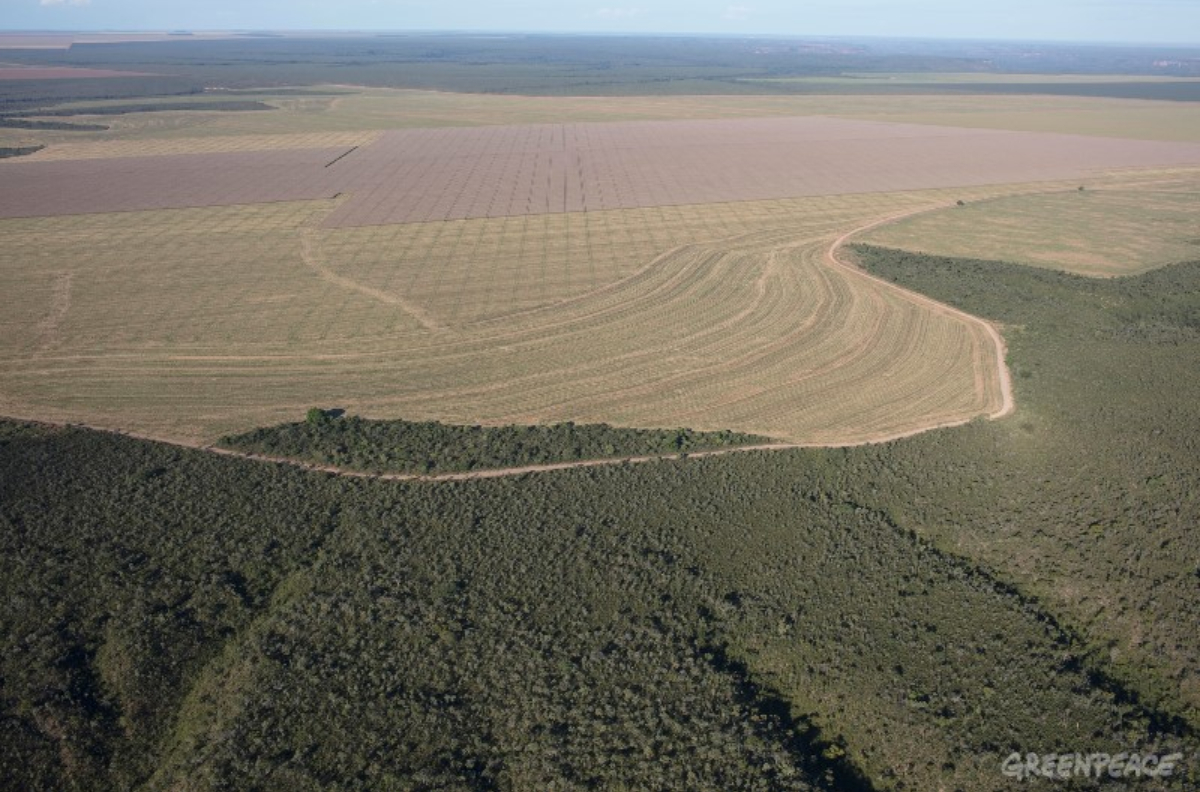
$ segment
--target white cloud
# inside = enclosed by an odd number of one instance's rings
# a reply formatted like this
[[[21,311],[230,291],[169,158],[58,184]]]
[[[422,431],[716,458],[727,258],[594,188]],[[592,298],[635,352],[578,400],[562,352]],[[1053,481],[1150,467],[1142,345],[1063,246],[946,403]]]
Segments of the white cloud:
[[[724,14],[724,18],[728,20],[743,21],[749,17],[752,9],[747,5],[732,5],[728,6]]]
[[[69,6],[84,6],[89,4],[91,0],[40,0],[40,6],[60,6],[64,5]]]

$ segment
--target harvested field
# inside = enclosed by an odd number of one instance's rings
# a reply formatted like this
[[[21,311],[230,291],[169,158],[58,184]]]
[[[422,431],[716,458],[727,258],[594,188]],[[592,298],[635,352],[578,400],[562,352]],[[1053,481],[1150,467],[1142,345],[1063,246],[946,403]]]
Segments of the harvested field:
[[[948,200],[946,194],[835,197],[738,205],[723,226],[713,220],[730,207],[679,207],[657,222],[644,211],[614,211],[569,258],[553,246],[555,227],[522,229],[524,254],[510,263],[532,284],[544,273],[548,285],[536,300],[518,299],[516,311],[470,292],[459,310],[448,302],[457,284],[473,279],[468,265],[449,272],[442,300],[416,303],[415,294],[398,287],[399,299],[383,299],[344,273],[338,262],[368,229],[320,231],[317,224],[336,204],[321,202],[2,221],[6,298],[23,307],[0,353],[0,391],[5,413],[84,421],[192,441],[295,417],[313,403],[345,406],[361,414],[472,423],[603,421],[632,426],[731,427],[804,442],[854,442],[995,411],[999,399],[994,348],[975,324],[934,311],[896,290],[830,264],[824,254],[839,232],[903,208],[917,209]],[[422,227],[483,241],[496,221],[468,220]],[[628,233],[657,224],[631,256],[614,256]],[[418,272],[424,247],[395,251],[409,273]],[[573,269],[588,273],[579,285],[570,280]],[[474,262],[492,260],[482,249]],[[378,240],[358,241],[374,251]]]
[[[1104,169],[1200,164],[1200,145],[961,129],[816,118],[614,123],[391,131],[347,157],[344,151],[237,153],[78,162],[26,162],[0,165],[0,217],[17,217],[324,198],[347,192],[351,197],[326,223],[338,227],[756,200],[821,195],[896,191],[1086,177]]]
[[[343,190],[354,197],[327,222],[330,227],[751,200],[865,192],[886,192],[1082,176],[1101,168],[1200,164],[1200,146],[926,127],[817,118],[565,125],[386,132],[378,143],[339,163]]]
[[[916,102],[908,109],[893,108],[888,112],[852,111],[848,117],[906,123],[1045,133],[1064,133],[1115,138],[1188,142],[1200,142],[1200,108],[1194,104],[1112,99],[1062,99],[1058,106],[1051,106],[1044,97],[963,97],[960,102]],[[924,104],[927,109],[915,109]]]
[[[346,149],[319,149],[311,150],[252,152],[39,162],[5,162],[0,167],[0,217],[33,217],[275,202],[332,197],[337,190],[322,174],[325,164],[343,153]]]
[[[1105,277],[1136,274],[1159,266],[1200,259],[1200,172],[1164,178],[1135,189],[1120,186],[1054,194],[1004,197],[912,218],[865,235],[864,242],[951,257],[1000,260],[1064,270],[1090,276]]]

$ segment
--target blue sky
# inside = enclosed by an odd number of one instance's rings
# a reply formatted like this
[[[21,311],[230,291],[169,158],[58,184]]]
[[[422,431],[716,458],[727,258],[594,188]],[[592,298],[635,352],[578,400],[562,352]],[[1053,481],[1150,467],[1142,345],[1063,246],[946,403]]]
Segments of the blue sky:
[[[0,28],[85,30],[102,29],[424,29],[556,31],[679,32],[747,34],[830,35],[1200,43],[1200,0],[1007,0],[985,4],[968,0],[699,0],[558,0],[215,0],[0,0]]]

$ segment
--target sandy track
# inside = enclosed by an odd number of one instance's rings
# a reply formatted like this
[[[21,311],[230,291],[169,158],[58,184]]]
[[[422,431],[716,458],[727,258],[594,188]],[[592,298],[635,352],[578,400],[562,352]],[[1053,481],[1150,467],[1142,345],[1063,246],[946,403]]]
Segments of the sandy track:
[[[396,294],[386,292],[376,289],[340,275],[330,269],[325,265],[316,249],[315,230],[311,228],[303,228],[300,233],[301,257],[304,263],[322,279],[339,287],[360,293],[372,299],[401,309],[428,331],[438,331],[444,329],[440,323],[418,305]]]
[[[1015,408],[1010,373],[1005,361],[1007,349],[1002,336],[990,322],[868,273],[857,266],[840,258],[838,253],[850,239],[885,225],[903,220],[917,215],[948,208],[948,204],[936,207],[905,212],[882,219],[845,233],[830,246],[826,258],[829,264],[847,271],[906,296],[910,300],[936,313],[953,316],[983,330],[993,344],[1001,396],[1001,406],[987,417],[993,419],[1002,418],[1012,413]],[[980,365],[988,365],[981,360]]]

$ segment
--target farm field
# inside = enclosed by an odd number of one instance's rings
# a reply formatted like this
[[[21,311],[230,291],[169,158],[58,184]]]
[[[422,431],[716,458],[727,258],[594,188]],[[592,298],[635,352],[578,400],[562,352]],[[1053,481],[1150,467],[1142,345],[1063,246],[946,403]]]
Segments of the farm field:
[[[855,442],[998,410],[995,351],[978,327],[829,264],[825,253],[842,230],[875,220],[883,212],[934,206],[946,196],[915,194],[821,199],[325,230],[318,227],[334,201],[4,221],[6,293],[17,304],[40,304],[5,341],[3,389],[9,414],[43,414],[195,441],[292,418],[312,403],[337,404],[369,416],[491,423],[581,421],[742,429],[774,437],[815,442]],[[861,393],[852,404],[832,395],[846,387]],[[863,391],[867,379],[887,384]],[[59,270],[50,262],[80,262]],[[162,250],[176,251],[165,265]]]
[[[1148,177],[1142,185],[1119,185],[1092,190],[1004,197],[906,219],[863,235],[862,242],[950,257],[1003,260],[1101,277],[1130,275],[1166,265],[1194,260],[1200,252],[1200,171]]]
[[[1,165],[0,218],[239,204],[348,196],[345,204],[324,223],[329,227],[369,225],[687,204],[702,204],[855,193],[885,192],[1089,177],[1104,169],[1200,165],[1200,144],[1175,143],[976,130],[820,118],[599,123],[595,124],[496,126],[477,129],[404,130],[385,132],[365,146],[144,157],[119,157],[49,162],[12,161]]]
[[[971,128],[1058,133],[1183,142],[1200,142],[1200,106],[1191,103],[1084,97],[940,95],[877,96],[833,95],[787,96],[708,96],[554,97],[463,94],[415,90],[319,86],[299,92],[288,91],[214,94],[211,102],[241,97],[264,100],[278,110],[269,114],[162,110],[173,102],[197,103],[196,97],[154,99],[155,112],[114,116],[77,116],[79,122],[102,123],[111,130],[88,132],[0,129],[0,145],[27,143],[71,144],[70,149],[85,151],[91,143],[171,139],[182,147],[194,142],[204,152],[202,138],[253,135],[290,135],[465,126],[823,116]],[[94,101],[64,104],[80,110],[112,102]]]
[[[506,125],[485,123],[495,107],[549,109],[561,101],[567,118],[593,102],[536,98],[456,97],[389,91],[351,94],[284,99],[275,113],[149,113],[144,116],[211,118],[214,133],[232,118],[247,134],[196,134],[135,115],[95,117],[143,125],[137,134],[89,133],[90,142],[53,144],[33,157],[1,165],[0,213],[27,215],[0,220],[8,316],[0,391],[8,415],[72,420],[194,443],[294,418],[314,403],[345,407],[368,417],[492,424],[578,421],[738,430],[798,443],[859,443],[1002,411],[996,344],[980,324],[848,271],[827,258],[842,234],[902,215],[969,201],[968,214],[998,201],[1060,201],[1079,196],[1003,197],[1074,189],[1078,182],[1126,189],[1136,203],[1145,169],[1200,164],[1200,145],[809,117]],[[412,103],[455,109],[454,128],[350,131],[364,104],[385,107],[394,118]],[[719,101],[688,98],[641,99],[649,113],[703,115]],[[734,114],[774,102],[762,97],[728,104]],[[296,120],[291,134],[271,134],[279,118]]]

